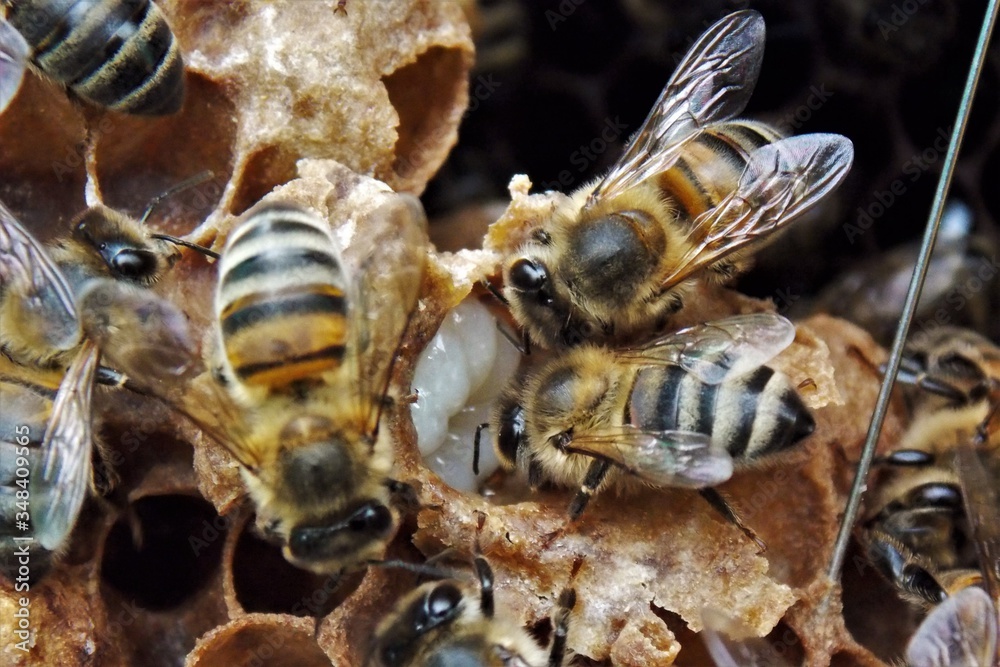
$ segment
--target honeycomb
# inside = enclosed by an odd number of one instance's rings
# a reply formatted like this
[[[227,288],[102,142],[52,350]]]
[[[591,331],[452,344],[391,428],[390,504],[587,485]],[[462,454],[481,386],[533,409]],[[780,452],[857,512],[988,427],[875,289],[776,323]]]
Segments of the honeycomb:
[[[64,233],[70,217],[97,201],[138,215],[153,197],[193,174],[210,169],[212,179],[162,203],[149,221],[156,229],[220,248],[236,217],[263,198],[293,199],[329,218],[341,238],[350,236],[391,189],[423,194],[436,246],[393,378],[393,394],[404,396],[418,356],[450,309],[479,290],[478,280],[496,276],[498,260],[551,205],[551,195],[529,194],[529,187],[569,191],[610,166],[692,40],[714,19],[750,5],[766,17],[768,40],[761,80],[745,114],[797,132],[838,131],[856,143],[855,168],[831,200],[768,249],[738,289],[707,288],[682,325],[744,311],[813,312],[812,299],[833,276],[919,236],[941,160],[921,158],[951,121],[985,2],[929,1],[897,16],[901,3],[850,0],[790,2],[574,2],[398,0],[382,3],[349,0],[341,13],[337,1],[162,0],[187,64],[187,100],[180,114],[160,119],[129,118],[78,105],[52,84],[30,75],[9,110],[0,117],[0,196],[41,240]],[[596,500],[579,524],[566,525],[567,491],[550,490],[528,497],[503,481],[496,496],[458,493],[421,464],[405,400],[386,412],[383,434],[394,443],[399,477],[417,485],[422,508],[404,524],[386,556],[417,562],[450,547],[466,557],[477,539],[496,571],[498,605],[544,641],[555,600],[579,560],[569,644],[579,665],[710,665],[699,635],[706,604],[737,614],[791,664],[880,665],[900,654],[915,617],[852,549],[839,587],[823,575],[877,391],[884,351],[868,332],[822,313],[800,319],[796,341],[775,362],[802,390],[817,419],[816,435],[778,466],[750,470],[721,487],[769,547],[763,555],[690,492],[660,491]],[[94,405],[120,481],[110,497],[89,500],[59,566],[31,588],[31,650],[25,654],[6,641],[0,654],[11,665],[360,665],[374,626],[416,578],[404,571],[376,568],[339,578],[299,571],[256,534],[235,463],[220,445],[162,402],[121,391],[100,391]],[[1000,59],[992,56],[982,82],[953,194],[971,207],[975,234],[996,236],[1000,203],[989,187],[1000,174],[997,117]],[[157,289],[183,307],[194,332],[208,331],[215,274],[213,263],[189,253]],[[904,428],[904,408],[894,401],[879,445],[887,449]],[[6,639],[18,596],[6,580],[0,583],[0,619]],[[581,149],[609,130],[615,135],[585,155]]]

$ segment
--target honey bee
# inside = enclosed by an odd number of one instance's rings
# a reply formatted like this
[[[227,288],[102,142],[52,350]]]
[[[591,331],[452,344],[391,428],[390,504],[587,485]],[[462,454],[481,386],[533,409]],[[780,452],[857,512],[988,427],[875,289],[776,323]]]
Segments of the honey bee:
[[[0,493],[5,501],[0,506],[7,529],[1,534],[0,551],[6,571],[12,576],[27,560],[33,560],[31,575],[39,577],[65,543],[81,507],[88,482],[92,482],[91,445],[102,451],[91,422],[92,383],[118,384],[137,389],[162,381],[175,382],[193,369],[192,346],[184,314],[149,290],[124,282],[123,274],[136,279],[131,253],[141,264],[159,264],[159,255],[140,248],[118,247],[115,235],[103,236],[105,218],[101,217],[94,237],[86,214],[76,229],[93,244],[89,250],[82,241],[70,240],[47,249],[40,245],[1,202],[0,207],[0,317],[4,321],[0,352],[0,427],[5,464],[0,469]],[[100,351],[106,351],[116,369],[99,365]]]
[[[252,208],[229,236],[222,254],[215,303],[216,319],[215,382],[209,387],[228,390],[203,401],[189,390],[184,411],[226,446],[242,466],[242,477],[257,510],[257,523],[264,535],[281,544],[285,558],[296,566],[321,573],[334,573],[366,564],[382,552],[398,526],[400,509],[414,501],[412,488],[390,478],[391,444],[378,439],[379,419],[386,402],[391,370],[410,314],[416,303],[426,252],[426,221],[417,199],[396,194],[361,226],[351,249],[361,259],[350,273],[325,221],[301,207],[286,203],[269,203]]]
[[[1000,336],[1000,322],[994,315],[1000,308],[1000,278],[992,260],[1000,249],[996,238],[983,234],[969,234],[973,222],[971,211],[958,201],[948,203],[942,223],[942,231],[929,260],[927,276],[914,317],[912,332],[938,327],[937,317],[944,308],[952,325],[971,329],[992,337]],[[860,325],[885,346],[890,345],[902,311],[908,284],[919,254],[919,242],[913,242],[897,247],[862,262],[839,276],[820,293],[811,309],[843,317]]]
[[[579,517],[593,494],[609,486],[623,486],[635,480],[652,486],[697,488],[726,518],[757,540],[713,487],[730,479],[735,465],[761,460],[790,448],[813,431],[815,422],[787,377],[764,364],[788,346],[796,335],[793,324],[778,315],[760,313],[733,317],[685,329],[648,342],[641,347],[612,350],[590,345],[576,347],[550,362],[523,382],[517,378],[498,403],[491,424],[497,455],[504,467],[526,469],[530,485],[537,488],[543,481],[580,486],[569,508],[571,520]]]
[[[0,462],[0,562],[0,570],[19,590],[45,573],[67,543],[91,482],[91,449],[93,438],[91,419],[91,400],[93,380],[98,366],[99,352],[94,343],[88,341],[81,345],[57,389],[49,386],[48,378],[21,367],[16,375],[0,374]]]
[[[503,298],[528,337],[548,347],[570,346],[586,341],[619,345],[661,329],[697,280],[726,280],[744,270],[750,255],[776,233],[834,189],[845,176],[854,158],[850,140],[834,134],[813,134],[783,139],[775,129],[760,123],[730,120],[745,108],[759,73],[764,47],[764,21],[756,11],[749,10],[732,13],[709,28],[680,63],[643,124],[608,175],[574,192],[534,231],[530,240],[503,261]]]
[[[99,106],[123,113],[152,116],[173,114],[181,109],[184,97],[184,66],[178,44],[162,12],[152,0],[1,0],[7,15],[0,22],[0,113],[6,108],[15,95],[29,63],[47,77],[66,87],[77,96]]]
[[[560,667],[564,664],[569,616],[576,600],[575,590],[569,587],[561,593],[553,622],[553,637],[547,653],[520,625],[495,613],[492,569],[482,555],[477,555],[475,563],[479,584],[478,594],[465,582],[454,578],[424,583],[402,598],[377,628],[366,664],[370,667],[428,667],[448,665],[507,665],[511,667]]]
[[[101,342],[104,354],[116,368],[99,367],[96,381],[114,385],[125,384],[129,377],[155,379],[185,374],[193,361],[185,316],[174,306],[144,287],[156,281],[180,256],[174,244],[186,242],[165,235],[151,234],[137,221],[104,206],[91,207],[74,219],[72,236],[43,247],[0,202],[0,318],[5,322],[0,338],[1,355],[17,364],[64,369],[76,355],[84,336]]]
[[[873,505],[880,510],[866,523],[864,535],[870,561],[909,600],[921,606],[934,606],[908,645],[907,660],[909,665],[993,665],[996,658],[998,625],[997,602],[1000,598],[1000,504],[996,488],[1000,479],[1000,432],[989,426],[1000,404],[1000,349],[974,332],[944,327],[911,343],[900,379],[920,389],[912,400],[916,413],[899,447],[881,461],[901,469],[893,479],[879,489]],[[984,585],[989,594],[984,596],[979,587]]]

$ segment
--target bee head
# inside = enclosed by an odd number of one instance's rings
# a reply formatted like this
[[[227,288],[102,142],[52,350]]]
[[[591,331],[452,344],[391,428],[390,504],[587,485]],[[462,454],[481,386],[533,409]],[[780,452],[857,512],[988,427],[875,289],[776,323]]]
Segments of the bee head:
[[[175,262],[180,253],[156,251],[136,222],[123,214],[103,206],[96,206],[85,210],[73,223],[73,238],[96,252],[103,260],[112,277],[143,285],[155,282],[163,272]]]
[[[573,346],[590,339],[600,331],[600,326],[586,318],[574,304],[571,286],[550,270],[544,258],[538,255],[523,255],[505,267],[504,282],[505,286],[504,295],[510,304],[515,319],[528,330],[530,336],[548,348]]]
[[[394,533],[397,522],[396,515],[388,505],[377,499],[371,498],[354,502],[337,511],[301,522],[292,527],[283,550],[286,559],[299,567],[321,573],[337,572],[363,564],[380,556]]]
[[[367,664],[384,666],[410,664],[417,655],[423,655],[424,659],[420,664],[437,667],[471,667],[482,665],[483,650],[476,636],[448,637],[447,630],[457,622],[468,607],[463,593],[453,580],[425,583],[402,599],[384,625],[378,629],[370,658]]]
[[[501,463],[506,467],[511,469],[517,466],[518,455],[525,444],[525,410],[516,394],[510,394],[501,398],[496,415],[496,450]]]

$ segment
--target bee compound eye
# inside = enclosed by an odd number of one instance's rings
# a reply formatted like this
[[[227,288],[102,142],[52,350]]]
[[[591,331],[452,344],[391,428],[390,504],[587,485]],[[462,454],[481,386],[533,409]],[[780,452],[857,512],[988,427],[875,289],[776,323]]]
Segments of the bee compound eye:
[[[429,629],[447,621],[454,616],[455,611],[462,599],[462,595],[458,588],[451,584],[442,584],[431,590],[425,599],[422,623],[425,629]]]
[[[156,256],[151,252],[144,250],[131,249],[118,252],[112,259],[111,266],[115,273],[126,279],[139,280],[151,276],[155,273],[157,265]]]
[[[351,517],[348,524],[350,529],[355,532],[381,534],[389,530],[392,524],[392,516],[388,508],[382,505],[369,505],[362,508]]]
[[[524,257],[514,262],[510,270],[510,280],[512,285],[518,290],[528,292],[535,292],[540,290],[544,286],[548,279],[548,273],[544,266]]]

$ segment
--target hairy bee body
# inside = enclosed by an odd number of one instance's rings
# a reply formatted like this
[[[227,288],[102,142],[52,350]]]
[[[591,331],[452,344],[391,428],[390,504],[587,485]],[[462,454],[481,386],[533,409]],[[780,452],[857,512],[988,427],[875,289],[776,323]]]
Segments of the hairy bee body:
[[[968,330],[943,327],[912,340],[899,378],[918,389],[909,399],[915,414],[899,446],[884,458],[893,467],[886,481],[875,488],[872,516],[865,523],[863,536],[869,559],[904,598],[921,607],[934,606],[907,646],[907,664],[917,667],[936,665],[947,667],[994,664],[997,659],[997,637],[1000,632],[1000,499],[1000,433],[993,424],[1000,395],[1000,350],[988,340]]]
[[[271,389],[313,378],[337,369],[342,364],[347,336],[347,279],[330,233],[321,221],[293,207],[271,207],[253,216],[232,235],[220,265],[217,311],[228,370],[242,383]]]
[[[703,433],[710,436],[713,448],[724,449],[738,461],[751,461],[786,449],[813,431],[812,417],[787,377],[767,366],[762,366],[744,375],[716,384],[705,383],[692,373],[678,366],[645,368],[637,370],[630,394],[628,415],[631,425],[645,429],[662,431],[677,430]]]
[[[553,212],[538,224],[528,242],[507,255],[503,263],[504,295],[514,318],[530,337],[546,347],[569,347],[583,342],[633,344],[660,332],[697,280],[725,281],[746,268],[749,256],[841,182],[853,159],[853,145],[840,135],[816,134],[787,138],[765,124],[732,119],[744,109],[757,79],[763,55],[764,23],[757,11],[737,11],[715,23],[694,45],[676,69],[643,124],[607,175],[562,199]]]
[[[717,206],[736,189],[753,151],[783,138],[779,131],[763,123],[745,120],[736,120],[710,127],[693,137],[681,150],[675,164],[653,180],[675,213],[675,223],[687,229],[701,215]],[[659,224],[671,224],[666,219]]]
[[[35,246],[34,252],[45,256],[45,260],[34,258],[33,262],[50,261],[59,277],[49,277],[47,282],[63,282],[73,300],[77,301],[101,280],[111,279],[126,285],[145,287],[157,281],[181,256],[176,247],[164,240],[154,238],[142,224],[127,215],[104,206],[87,208],[72,221],[72,235],[58,239],[43,247]],[[60,311],[58,290],[41,287],[32,281],[0,281],[0,316],[6,324],[0,338],[0,349],[20,363],[65,368],[78,348],[83,336],[78,323],[68,322]],[[104,311],[111,304],[94,304]],[[40,308],[36,300],[45,303]]]
[[[922,453],[928,457],[928,463],[911,468],[902,468],[874,490],[872,504],[878,510],[867,522],[869,555],[880,571],[896,585],[902,596],[919,605],[937,604],[958,590],[981,581],[979,560],[965,508],[960,480],[956,467],[955,448],[961,440],[971,438],[975,427],[985,419],[989,408],[983,400],[967,405],[946,407],[922,405],[899,445],[897,452]]]
[[[367,249],[357,271],[348,269],[326,221],[300,206],[279,202],[261,204],[247,212],[231,232],[221,256],[215,310],[215,394],[201,401],[185,390],[185,412],[212,433],[239,460],[246,487],[256,507],[258,528],[281,546],[286,559],[302,568],[330,574],[363,566],[381,555],[413,493],[407,486],[391,479],[392,445],[378,436],[379,417],[386,404],[391,367],[419,290],[426,245],[425,219],[418,201],[405,195],[393,195],[388,203],[376,210],[356,245]]]
[[[30,570],[39,574],[48,566],[52,556],[51,551],[34,542],[34,525],[30,522],[31,512],[18,510],[18,497],[28,501],[24,509],[30,508],[30,477],[32,473],[37,475],[41,465],[41,444],[51,411],[54,392],[51,388],[30,384],[24,384],[0,377],[0,402],[3,406],[0,417],[0,489],[0,569],[12,580],[18,569],[17,551],[21,541],[14,538],[32,538],[28,543]],[[15,530],[18,521],[24,521],[31,530]],[[18,479],[28,483],[24,488],[18,485]]]
[[[706,489],[730,479],[733,469],[787,450],[813,431],[814,420],[787,377],[762,363],[791,343],[795,329],[787,320],[771,314],[754,314],[708,323],[653,340],[643,347],[616,351],[588,344],[574,348],[552,360],[526,380],[516,379],[499,402],[492,421],[497,456],[506,467],[526,469],[532,487],[546,481],[562,485],[579,485],[580,490],[570,509],[574,519],[581,513],[591,495],[609,486],[626,486],[639,482],[654,486]]]
[[[366,663],[367,667],[502,667],[559,667],[564,664],[569,615],[576,601],[575,590],[566,588],[560,596],[553,620],[553,639],[547,652],[517,623],[494,610],[492,570],[483,556],[477,556],[478,592],[467,582],[457,579],[447,579],[424,583],[400,599],[389,614],[381,621],[376,630]]]
[[[66,545],[91,482],[91,446],[103,447],[93,434],[90,410],[91,387],[98,357],[94,346],[86,344],[65,375],[48,373],[34,368],[5,364],[0,370],[0,477],[0,572],[12,581],[32,581],[44,576]]]
[[[152,0],[4,0],[7,10],[6,20],[20,33],[29,46],[31,60],[43,73],[92,103],[120,112],[142,115],[163,115],[175,113],[181,108],[184,96],[184,67],[178,44],[163,14]]]
[[[498,453],[507,468],[539,466],[547,479],[562,485],[578,484],[593,461],[589,457],[562,450],[550,443],[570,431],[573,439],[593,429],[626,427],[647,432],[686,432],[707,435],[711,449],[729,454],[737,464],[744,465],[787,449],[812,432],[813,418],[786,376],[766,366],[716,384],[707,383],[679,365],[637,366],[617,363],[612,353],[600,347],[580,346],[546,366],[526,383],[523,393],[508,396],[500,411],[522,410],[524,418],[523,439],[498,440]],[[599,489],[630,480],[625,467],[610,470]]]

